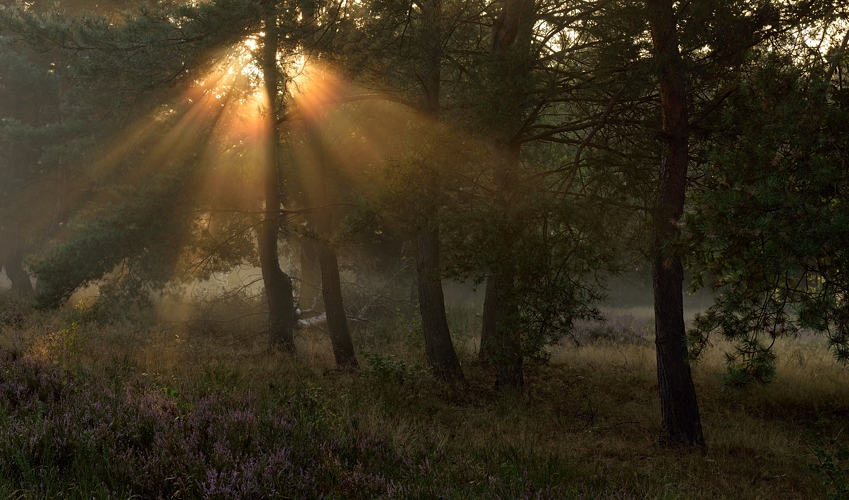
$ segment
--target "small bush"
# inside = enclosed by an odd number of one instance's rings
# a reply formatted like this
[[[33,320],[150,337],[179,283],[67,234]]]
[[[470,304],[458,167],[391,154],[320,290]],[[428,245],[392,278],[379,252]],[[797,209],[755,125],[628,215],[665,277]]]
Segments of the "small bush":
[[[821,480],[821,484],[829,500],[843,500],[849,498],[849,446],[843,441],[833,438],[826,442],[820,442],[809,445],[816,461],[807,465],[807,469],[818,474]]]
[[[419,366],[410,366],[402,360],[397,359],[390,355],[382,355],[378,353],[364,353],[362,355],[369,363],[375,376],[381,379],[402,385],[406,382],[414,381],[420,381],[424,374],[424,370]]]

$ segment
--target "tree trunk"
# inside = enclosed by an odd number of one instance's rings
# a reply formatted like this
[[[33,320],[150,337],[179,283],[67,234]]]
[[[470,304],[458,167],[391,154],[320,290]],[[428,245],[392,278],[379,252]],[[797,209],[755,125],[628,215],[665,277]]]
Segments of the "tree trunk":
[[[516,104],[526,100],[525,90],[522,86],[511,85],[511,81],[527,75],[531,68],[528,59],[532,38],[534,0],[505,0],[503,8],[493,27],[491,46],[493,57],[494,78],[503,80],[505,87],[511,88],[511,94],[494,106],[505,107],[501,110],[503,121],[497,129],[495,140],[496,150],[504,155],[495,171],[495,204],[499,207],[510,206],[515,195],[513,188],[520,162],[521,145],[512,141],[517,128],[522,124],[522,109]],[[523,386],[521,341],[517,309],[511,296],[515,281],[515,274],[509,270],[511,262],[496,262],[491,268],[492,274],[488,277],[482,322],[480,359],[494,361],[496,365],[496,387],[515,386]],[[506,245],[513,246],[513,237],[507,239]]]
[[[496,287],[496,280],[494,276],[487,277],[482,317],[482,322],[479,352],[479,361],[486,363],[491,362],[493,358],[494,344],[496,336],[497,322],[496,314],[497,310]]]
[[[0,261],[5,268],[7,276],[11,283],[11,291],[16,294],[22,297],[27,297],[32,296],[33,290],[29,275],[23,268],[22,263],[24,254],[21,247],[17,227],[6,231],[2,236],[2,241],[0,241]]]
[[[332,212],[329,206],[328,181],[328,164],[329,160],[313,117],[305,119],[305,124],[314,155],[316,176],[313,200],[318,206],[313,215],[314,223],[321,239],[317,241],[321,273],[321,289],[330,337],[337,366],[343,369],[354,369],[358,366],[344,308],[336,250],[333,247],[330,238],[333,232],[333,221]]]
[[[444,296],[440,277],[438,208],[434,203],[424,210],[421,221],[416,230],[416,257],[419,304],[427,356],[435,377],[447,381],[463,381],[463,374],[451,339],[445,311]],[[441,0],[422,0],[421,5],[422,26],[424,43],[422,65],[418,73],[422,86],[422,107],[425,115],[435,120],[439,119],[442,47],[441,32],[439,24],[442,15]],[[430,171],[426,173],[429,180],[425,196],[431,200],[435,200],[439,189],[439,175],[436,167],[426,166]]]
[[[511,262],[497,262],[492,264],[492,274],[488,276],[482,321],[480,356],[482,360],[495,362],[496,368],[496,387],[517,386],[523,386],[523,377],[520,323],[518,316],[518,311],[513,293],[515,281],[515,272],[511,270]],[[518,146],[510,148],[512,153],[496,174],[496,205],[501,206],[510,206],[513,192],[509,186],[513,177],[511,169],[516,168],[518,161]],[[516,235],[505,234],[505,244],[512,245]]]
[[[419,306],[422,322],[427,357],[434,375],[439,379],[447,381],[459,381],[463,379],[462,370],[451,339],[445,311],[443,290],[439,273],[439,232],[438,228],[419,227],[416,235],[417,279],[419,295]]]
[[[344,308],[337,257],[335,249],[330,244],[323,244],[319,251],[321,266],[322,291],[325,307],[328,327],[335,359],[338,367],[345,369],[354,369],[358,366]]]
[[[496,388],[507,387],[520,387],[524,384],[522,363],[521,338],[518,332],[516,306],[513,297],[514,279],[512,274],[502,273],[488,277],[487,288],[492,290],[491,302],[494,303],[495,329],[490,346],[489,356],[496,362]]]
[[[673,0],[650,0],[648,4],[650,25],[659,75],[660,101],[662,117],[662,152],[659,193],[654,215],[654,231],[651,251],[655,314],[657,368],[662,417],[661,444],[683,444],[704,446],[704,441],[695,390],[688,361],[683,314],[683,268],[680,258],[669,250],[668,245],[681,235],[678,223],[683,213],[685,199],[688,156],[688,117],[684,69],[678,46]]]
[[[271,10],[265,20],[265,35],[263,51],[263,69],[265,88],[269,110],[266,117],[268,138],[266,137],[264,193],[265,197],[265,210],[264,219],[258,230],[258,248],[262,273],[269,310],[269,329],[271,346],[286,351],[294,351],[293,328],[295,319],[294,312],[293,285],[290,277],[280,269],[278,259],[278,240],[281,203],[280,185],[277,158],[278,139],[276,119],[278,73],[276,59],[278,37],[275,14]]]
[[[299,304],[302,311],[321,312],[321,305],[318,300],[321,293],[321,271],[318,246],[315,241],[307,237],[301,239],[300,250],[300,264],[301,272],[299,290]]]

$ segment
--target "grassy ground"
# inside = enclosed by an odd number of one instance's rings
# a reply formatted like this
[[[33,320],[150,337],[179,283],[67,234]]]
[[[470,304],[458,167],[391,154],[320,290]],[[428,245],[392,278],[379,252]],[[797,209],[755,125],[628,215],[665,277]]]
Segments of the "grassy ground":
[[[166,493],[177,498],[298,497],[375,498],[623,498],[692,499],[742,498],[783,499],[839,498],[846,486],[849,415],[849,372],[834,361],[818,339],[797,339],[779,344],[778,379],[769,386],[740,390],[723,388],[723,344],[715,345],[693,369],[708,447],[706,452],[655,447],[660,425],[654,357],[646,320],[613,316],[608,326],[580,324],[578,340],[552,348],[550,362],[526,366],[527,389],[519,393],[494,391],[492,369],[476,362],[474,332],[477,327],[474,312],[459,304],[449,308],[468,386],[450,387],[433,381],[425,368],[421,335],[417,322],[400,315],[354,328],[362,369],[352,374],[335,372],[327,335],[316,329],[297,333],[297,356],[267,353],[263,336],[251,336],[245,325],[194,322],[177,326],[75,323],[76,313],[32,313],[18,303],[0,301],[0,344],[7,367],[0,428],[16,424],[41,445],[0,443],[0,493],[14,498],[153,497]],[[239,444],[238,427],[225,422],[220,433],[233,437],[207,445],[175,445],[213,424],[191,424],[203,412],[226,412],[229,404],[244,412],[291,417],[279,445],[322,472],[306,478],[303,467],[262,462],[266,472],[245,472],[250,453],[268,453],[261,443]],[[65,419],[94,430],[78,435],[71,453],[53,451],[61,425],[52,430],[52,442],[31,428],[48,428],[50,405],[73,405],[78,393],[94,398],[65,412]],[[302,476],[282,478],[301,490],[237,490],[240,479],[261,477],[276,467]],[[114,460],[132,462],[172,486],[134,483],[138,470],[115,469]],[[57,395],[69,384],[75,388],[55,397],[39,395],[52,368],[59,370]],[[25,404],[12,376],[24,369],[35,403]],[[273,425],[263,421],[244,432],[261,439],[279,439],[259,430]],[[184,452],[193,466],[177,465],[172,445]],[[231,471],[231,490],[222,489],[224,471],[215,478],[211,470]],[[104,409],[101,416],[80,417],[87,405]],[[157,420],[132,420],[153,406]],[[177,430],[165,430],[173,419],[187,421]],[[150,440],[132,426],[150,426]],[[244,451],[240,459],[233,450],[221,458],[227,445]],[[26,359],[40,360],[36,368],[20,365]]]

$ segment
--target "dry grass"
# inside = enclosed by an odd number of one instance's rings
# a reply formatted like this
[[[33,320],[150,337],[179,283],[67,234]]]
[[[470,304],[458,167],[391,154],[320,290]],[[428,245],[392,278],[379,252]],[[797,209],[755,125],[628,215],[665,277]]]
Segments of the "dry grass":
[[[3,326],[2,347],[53,360],[69,368],[96,372],[120,367],[181,391],[244,390],[262,397],[271,397],[283,387],[306,386],[321,388],[340,423],[388,435],[399,451],[433,445],[445,451],[450,463],[444,464],[457,481],[483,481],[502,469],[530,470],[536,481],[564,486],[576,497],[692,498],[811,499],[825,496],[821,477],[805,468],[814,461],[812,446],[846,434],[849,409],[849,375],[816,339],[788,340],[778,345],[778,378],[773,384],[741,391],[722,387],[724,345],[715,345],[693,369],[708,447],[706,452],[655,447],[659,426],[659,405],[656,387],[654,353],[651,345],[600,343],[553,348],[549,363],[526,366],[527,389],[520,393],[494,391],[491,369],[476,362],[473,337],[467,332],[458,339],[468,386],[450,387],[435,382],[428,376],[415,322],[401,320],[357,328],[355,342],[362,353],[378,353],[378,360],[391,361],[381,368],[361,357],[361,370],[355,374],[336,373],[327,336],[315,329],[297,333],[298,356],[267,353],[263,336],[251,338],[243,331],[185,325],[174,328],[120,324],[104,326],[91,323],[69,329],[73,315],[34,313],[16,327]],[[464,317],[469,331],[475,322]]]

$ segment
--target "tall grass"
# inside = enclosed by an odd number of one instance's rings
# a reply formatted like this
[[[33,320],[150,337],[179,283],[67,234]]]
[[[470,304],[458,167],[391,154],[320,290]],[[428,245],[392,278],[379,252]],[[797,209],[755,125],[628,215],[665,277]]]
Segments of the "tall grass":
[[[0,303],[0,494],[18,498],[574,498],[835,498],[846,470],[841,453],[849,414],[849,373],[834,362],[818,339],[798,339],[778,344],[778,376],[774,384],[739,390],[722,386],[725,346],[717,344],[693,367],[708,447],[706,452],[655,447],[660,418],[649,322],[612,316],[607,324],[579,324],[574,341],[553,347],[549,362],[526,366],[527,388],[522,392],[494,391],[492,368],[478,363],[474,350],[479,322],[477,305],[452,305],[448,312],[469,386],[443,386],[428,375],[417,318],[398,311],[354,328],[362,369],[354,374],[336,372],[327,335],[317,329],[299,331],[296,356],[268,352],[265,338],[239,322],[193,322],[163,325],[84,322],[78,311],[47,313],[28,310],[26,304],[4,299]],[[219,305],[216,315],[238,317],[241,306]]]

